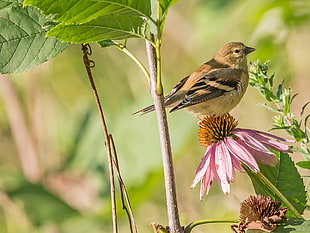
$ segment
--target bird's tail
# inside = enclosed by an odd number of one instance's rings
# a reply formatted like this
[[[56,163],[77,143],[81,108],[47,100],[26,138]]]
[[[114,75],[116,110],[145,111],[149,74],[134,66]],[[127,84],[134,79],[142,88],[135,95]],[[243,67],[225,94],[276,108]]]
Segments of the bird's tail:
[[[140,114],[141,116],[150,112],[154,111],[155,110],[155,106],[153,105],[151,105],[138,111],[134,113],[133,114],[133,115]]]

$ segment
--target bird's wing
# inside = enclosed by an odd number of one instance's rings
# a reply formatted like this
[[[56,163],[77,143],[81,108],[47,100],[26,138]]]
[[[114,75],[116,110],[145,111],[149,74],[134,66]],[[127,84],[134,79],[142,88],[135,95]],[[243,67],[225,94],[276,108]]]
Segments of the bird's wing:
[[[182,101],[169,112],[175,111],[179,109],[204,102],[221,96],[229,92],[233,91],[237,89],[240,82],[240,78],[242,75],[242,69],[219,69],[214,71],[213,71],[203,75],[186,93]]]
[[[165,101],[170,99],[171,97],[172,96],[183,87],[185,83],[190,76],[188,76],[182,79],[182,80],[178,82],[176,86],[172,89],[168,95],[164,97],[164,99]]]
[[[189,77],[190,76],[188,76],[184,78],[180,81],[179,82],[170,92],[167,96],[164,97],[164,100],[166,104],[167,102],[167,101],[171,100],[171,97],[173,97],[175,93],[181,89]],[[150,106],[144,108],[132,114],[134,115],[140,113],[142,115],[146,114],[147,113],[151,112],[155,110],[155,106],[154,105],[150,105]]]

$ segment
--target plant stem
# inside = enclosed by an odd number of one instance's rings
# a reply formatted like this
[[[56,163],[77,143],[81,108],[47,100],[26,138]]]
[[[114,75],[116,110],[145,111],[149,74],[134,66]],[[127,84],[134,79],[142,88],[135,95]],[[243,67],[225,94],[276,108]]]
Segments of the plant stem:
[[[183,230],[180,224],[177,205],[176,192],[173,164],[171,146],[169,134],[168,130],[168,126],[162,93],[158,93],[157,84],[158,76],[162,75],[158,71],[159,66],[161,65],[156,52],[161,48],[155,48],[146,40],[146,47],[149,65],[150,77],[150,81],[151,91],[154,103],[157,116],[157,120],[160,139],[160,143],[163,163],[164,175],[166,194],[166,199],[168,219],[170,230],[171,233],[182,233]],[[154,35],[151,36],[154,42]]]
[[[131,58],[139,67],[145,75],[150,82],[150,75],[146,68],[145,67],[139,59],[127,49],[126,45],[123,45],[115,42],[113,42],[117,44],[114,46],[123,52]]]
[[[190,233],[194,227],[205,224],[212,223],[236,223],[239,221],[236,219],[225,219],[227,220],[223,219],[204,219],[206,220],[201,220],[193,222],[186,226],[184,230],[184,233]]]
[[[300,214],[296,209],[287,199],[272,183],[260,172],[258,172],[257,175],[275,194],[275,195],[279,197],[282,202],[292,211],[297,218],[303,218]]]
[[[119,184],[121,200],[122,204],[122,208],[126,213],[129,221],[130,231],[132,233],[138,233],[134,217],[133,212],[129,198],[126,187],[123,181],[120,171],[118,160],[118,155],[117,155],[115,143],[112,135],[108,135],[110,136],[110,141],[112,145],[113,157],[113,165],[114,165]]]
[[[111,197],[112,213],[113,233],[118,233],[117,220],[116,206],[115,187],[114,177],[113,166],[113,160],[110,136],[108,132],[107,126],[104,115],[103,111],[99,97],[95,83],[92,75],[91,68],[93,68],[95,64],[93,61],[88,58],[88,56],[92,54],[90,45],[88,44],[82,44],[83,58],[84,65],[87,72],[90,83],[95,99],[100,117],[104,134],[105,139],[105,143],[107,151],[109,168],[110,180],[110,191]]]

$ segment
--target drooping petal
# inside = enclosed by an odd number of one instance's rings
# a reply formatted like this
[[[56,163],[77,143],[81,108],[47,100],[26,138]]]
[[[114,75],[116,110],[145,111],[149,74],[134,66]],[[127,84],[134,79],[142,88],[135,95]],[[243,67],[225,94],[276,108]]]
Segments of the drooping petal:
[[[216,150],[215,151],[215,166],[216,170],[215,177],[220,185],[222,189],[222,190],[225,194],[230,192],[230,186],[229,184],[231,179],[230,179],[232,172],[232,164],[231,160],[230,155],[223,141],[218,141],[215,145]]]
[[[234,179],[234,172],[233,174],[234,169],[233,167],[231,155],[228,149],[227,148],[226,143],[225,145],[224,141],[219,141],[221,142],[220,145],[221,152],[223,156],[223,165],[226,171],[226,177],[229,183]]]
[[[271,149],[281,152],[290,152],[290,148],[289,146],[277,141],[270,139],[268,141],[268,139],[265,141],[262,140],[262,142],[265,146],[270,148]]]
[[[247,149],[247,147],[242,140],[235,140],[231,138],[227,137],[224,140],[226,144],[228,149],[231,153],[231,154],[237,158],[243,163],[248,166],[251,170],[255,172],[259,172],[259,168],[254,158],[249,152]]]
[[[203,157],[201,162],[198,167],[196,171],[196,174],[194,179],[191,185],[191,188],[195,187],[199,181],[203,178],[210,164],[210,160],[212,155],[214,152],[214,148],[213,146],[209,146],[206,151],[205,155]]]
[[[277,151],[284,152],[289,152],[289,146],[280,142],[274,140],[270,138],[268,138],[258,134],[255,135],[255,136],[257,140],[261,141],[261,143],[262,143],[266,146]]]
[[[233,167],[237,170],[241,172],[245,172],[244,168],[243,168],[239,159],[233,156],[231,156]]]
[[[274,154],[269,150],[266,148],[264,144],[260,142],[256,137],[251,134],[249,130],[237,129],[234,133],[239,139],[243,140],[244,143],[248,146],[248,150],[256,160],[256,161],[270,166],[274,166],[276,165],[278,161]]]
[[[289,146],[278,141],[291,142],[295,142],[292,140],[290,140],[279,137],[271,134],[260,131],[255,130],[243,129],[243,131],[248,132],[248,134],[254,137],[255,138],[267,147],[273,149],[277,151],[284,152],[289,152]],[[272,138],[279,140],[280,141],[273,140]]]
[[[268,153],[263,152],[265,151],[260,151],[254,148],[250,147],[247,148],[247,149],[252,156],[254,157],[257,162],[267,165],[271,166],[275,166],[279,161],[278,160],[272,152],[272,154]]]
[[[264,132],[263,131],[253,130],[248,129],[248,131],[253,131],[258,134],[264,135],[268,137],[269,137],[282,141],[289,143],[293,143],[296,141],[294,140],[287,139],[280,137],[279,137],[275,135]]]
[[[251,134],[250,135],[249,130],[237,129],[234,131],[234,135],[235,135],[242,140],[248,145],[253,148],[257,150],[262,151],[265,153],[270,153],[268,154],[275,155],[270,151],[258,140],[254,137],[253,138],[253,134]]]
[[[200,195],[200,199],[203,199],[204,194],[208,195],[210,189],[212,185],[214,177],[214,174],[211,168],[209,168],[206,172],[201,181]]]

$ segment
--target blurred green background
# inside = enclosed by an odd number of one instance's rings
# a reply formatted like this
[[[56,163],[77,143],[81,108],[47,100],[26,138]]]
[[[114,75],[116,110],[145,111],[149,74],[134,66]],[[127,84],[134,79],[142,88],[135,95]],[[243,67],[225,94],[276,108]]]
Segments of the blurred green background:
[[[1,77],[0,84],[0,174],[0,232],[11,233],[58,233],[111,232],[111,218],[107,161],[103,135],[95,103],[82,61],[81,45],[71,45],[66,51],[50,61],[28,72]],[[292,111],[298,115],[303,104],[309,101],[310,73],[310,0],[300,0],[275,1],[269,0],[202,0],[190,1],[180,0],[169,12],[165,28],[162,51],[164,86],[166,94],[180,80],[202,63],[210,59],[216,50],[228,41],[241,41],[257,50],[249,56],[249,60],[270,60],[270,72],[276,72],[275,82],[279,83],[285,78],[285,86],[291,86],[294,93],[299,93],[294,102]],[[97,63],[93,70],[110,131],[115,139],[123,177],[130,196],[139,232],[153,232],[149,224],[154,221],[163,225],[167,224],[162,167],[155,113],[141,117],[131,114],[152,102],[147,81],[136,65],[126,56],[113,47],[102,49],[92,43],[93,54],[91,58]],[[237,173],[229,195],[224,195],[215,182],[208,196],[199,201],[199,187],[189,188],[205,148],[201,147],[197,139],[197,120],[184,111],[168,114],[173,149],[180,214],[182,225],[204,218],[238,218],[240,202],[254,192],[246,174]],[[238,119],[240,127],[267,130],[272,129],[271,120],[273,113],[255,104],[265,102],[255,89],[250,87],[240,105],[231,113]],[[127,45],[146,65],[145,42],[139,39],[131,39]],[[228,224],[197,227],[193,232],[231,232]],[[118,205],[121,232],[128,232],[127,218]],[[302,160],[299,154],[293,154],[294,161]],[[273,132],[278,135],[287,136],[282,132]],[[310,216],[306,211],[305,218]]]

